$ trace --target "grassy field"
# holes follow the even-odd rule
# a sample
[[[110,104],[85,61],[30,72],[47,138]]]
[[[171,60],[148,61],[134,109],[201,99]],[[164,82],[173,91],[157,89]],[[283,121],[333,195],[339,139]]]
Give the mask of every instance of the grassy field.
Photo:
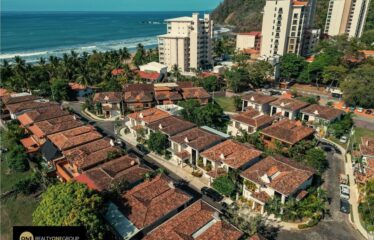
[[[214,97],[215,102],[219,104],[224,110],[224,111],[231,112],[235,112],[236,110],[234,100],[234,98],[230,97]]]
[[[356,142],[360,142],[361,141],[361,137],[369,137],[374,138],[374,131],[364,128],[355,128],[355,132],[353,138]]]
[[[1,221],[0,230],[1,228],[0,239],[8,240],[12,238],[12,226],[19,225],[32,225],[32,213],[35,209],[37,205],[37,201],[34,197],[30,196],[26,196],[19,194],[16,196],[12,195],[12,196],[2,199],[0,208],[1,214]],[[6,192],[12,189],[16,182],[25,177],[31,174],[31,170],[21,173],[14,172],[9,170],[7,166],[5,161],[1,161],[1,193]]]

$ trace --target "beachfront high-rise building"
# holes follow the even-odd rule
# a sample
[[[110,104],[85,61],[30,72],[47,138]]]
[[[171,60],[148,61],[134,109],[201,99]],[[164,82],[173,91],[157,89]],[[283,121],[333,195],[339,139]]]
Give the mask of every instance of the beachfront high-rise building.
[[[311,46],[306,46],[306,44],[316,43],[319,38],[318,29],[311,29],[315,10],[315,0],[304,1],[282,0],[267,0],[265,5],[262,26],[262,33],[261,56],[268,58],[277,55],[283,55],[287,53],[293,53],[299,55],[308,55],[313,47]],[[307,42],[305,39],[307,36]]]
[[[370,0],[330,0],[328,10],[325,26],[325,33],[330,36],[334,36],[342,34],[347,34],[351,37],[361,37],[364,27],[369,7]]]
[[[212,55],[213,20],[212,22],[209,14],[204,14],[203,19],[199,18],[199,13],[193,13],[191,17],[182,17],[165,20],[167,24],[167,34],[158,36],[159,58],[160,63],[168,66],[168,70],[171,70],[175,64],[180,68],[182,72],[191,72],[192,69],[202,69],[213,66]]]

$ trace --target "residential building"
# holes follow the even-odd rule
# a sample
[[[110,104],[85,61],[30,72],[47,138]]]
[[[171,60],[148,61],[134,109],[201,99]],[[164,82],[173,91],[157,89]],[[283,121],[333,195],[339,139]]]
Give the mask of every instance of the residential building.
[[[180,92],[180,89],[176,83],[175,86],[170,86],[170,84],[164,85],[166,84],[164,84],[160,85],[154,86],[155,94],[155,99],[157,103],[157,104],[162,105],[175,104],[182,100],[183,98]]]
[[[159,175],[154,178],[146,181],[136,186],[123,194],[124,214],[131,224],[143,234],[147,233],[166,220],[174,215],[179,211],[186,207],[192,197],[181,190],[177,189],[174,185],[171,179],[163,175]]]
[[[77,98],[82,98],[92,94],[93,92],[94,87],[86,86],[83,85],[75,82],[70,82],[69,84],[70,90],[75,94],[73,95]]]
[[[167,65],[169,71],[172,70],[175,65],[183,72],[190,72],[194,69],[203,69],[213,67],[212,52],[213,22],[211,19],[209,14],[204,14],[203,19],[200,19],[198,13],[193,13],[191,17],[182,17],[165,20],[167,24],[167,34],[158,36],[159,59],[159,63]]]
[[[261,44],[261,32],[257,32],[254,31],[250,32],[238,33],[236,37],[236,50],[239,51],[245,50],[247,49],[260,50]]]
[[[75,177],[75,180],[85,184],[91,189],[99,191],[104,191],[109,190],[117,185],[124,183],[127,184],[127,188],[131,188],[139,183],[144,179],[145,175],[151,173],[151,170],[145,167],[140,165],[140,159],[134,155],[128,154],[102,164],[94,168],[90,169]]]
[[[299,114],[300,110],[306,107],[311,104],[299,100],[287,98],[280,98],[270,103],[271,108],[270,115],[272,116],[276,116],[282,118],[287,118],[291,120],[295,120]]]
[[[134,137],[141,137],[146,139],[148,138],[151,131],[147,127],[147,125],[160,120],[161,119],[165,118],[170,116],[170,114],[164,111],[157,108],[149,108],[151,109],[146,109],[142,111],[132,113],[127,116],[130,120],[126,123]]]
[[[233,136],[241,135],[241,131],[244,131],[250,134],[262,129],[271,125],[275,119],[275,118],[265,114],[261,113],[258,111],[250,107],[248,107],[245,112],[233,115],[230,116],[231,121],[227,128],[228,135],[229,134]]]
[[[233,140],[226,140],[204,151],[200,154],[201,158],[198,159],[197,166],[204,172],[204,177],[208,178],[211,184],[215,178],[225,175],[231,172],[239,171],[239,172],[246,169],[260,160],[262,152],[251,147]]]
[[[270,102],[274,102],[277,98],[272,96],[268,96],[260,93],[253,92],[242,97],[242,111],[246,111],[246,108],[250,107],[264,114],[270,114]]]
[[[167,66],[163,64],[161,64],[157,62],[151,62],[144,65],[139,66],[139,70],[137,72],[140,78],[146,80],[147,83],[160,82],[165,81],[167,78]]]
[[[11,104],[6,105],[7,110],[8,110],[10,115],[12,119],[16,119],[17,117],[18,116],[28,111],[34,110],[35,109],[49,107],[53,105],[59,106],[58,105],[58,103],[54,102],[49,102],[49,100],[43,99],[38,99],[36,100],[28,101]]]
[[[298,200],[300,200],[307,195],[306,189],[312,184],[313,178],[315,173],[313,169],[304,166],[290,159],[279,157],[274,157],[270,156],[256,163],[243,172],[239,175],[244,179],[243,183],[243,196],[254,203],[252,207],[254,209],[260,206],[261,213],[263,213],[266,202],[273,198],[279,198],[283,204],[289,197],[294,197]]]
[[[170,161],[177,165],[183,166],[183,163],[187,162],[188,165],[196,166],[200,153],[206,149],[213,146],[217,144],[223,140],[223,138],[217,135],[197,127],[185,131],[175,135],[169,138],[172,147],[168,150],[172,153],[172,158]]]
[[[6,105],[15,104],[23,102],[35,101],[36,100],[41,99],[41,97],[29,94],[30,93],[19,93],[17,94],[7,94],[3,97],[1,99],[2,103],[6,106]]]
[[[364,158],[374,158],[374,138],[364,137],[362,137],[361,140],[360,148],[361,154],[363,157]]]
[[[122,96],[121,92],[101,92],[99,93],[95,93],[94,97],[93,98],[93,103],[95,104],[96,112],[97,115],[102,115],[106,118],[121,117],[122,113],[121,115]]]
[[[314,130],[313,128],[302,126],[301,122],[287,119],[284,119],[260,131],[260,133],[266,145],[270,147],[275,147],[277,142],[282,143],[283,147],[288,148],[303,140],[305,140],[313,138]]]
[[[199,200],[194,203],[156,228],[145,236],[143,240],[157,240],[161,239],[166,240],[187,239],[206,240],[204,239],[217,240],[238,240],[244,235],[241,231],[220,217],[220,212],[202,200]]]
[[[317,104],[313,104],[303,109],[300,111],[302,115],[301,119],[304,121],[313,123],[326,125],[335,121],[336,120],[341,118],[341,116],[345,114],[345,112],[341,110],[325,106],[322,106]]]
[[[301,53],[302,56],[313,56],[311,55],[315,52],[315,48],[317,47],[317,45],[319,42],[321,34],[321,30],[319,29],[306,29],[304,33],[304,37],[303,42]]]
[[[302,55],[303,43],[304,45],[305,32],[312,27],[313,16],[315,5],[315,0],[305,1],[279,0],[267,0],[265,5],[262,26],[262,33],[261,56],[268,58],[277,55],[283,55],[287,53],[293,53],[298,55]]]
[[[86,142],[82,145],[62,151],[64,158],[60,160],[55,163],[58,175],[62,181],[67,181],[71,180],[81,174],[82,172],[99,165],[106,161],[110,160],[110,155],[120,155],[120,149],[114,146],[113,141],[105,138],[100,139],[96,139],[90,142]]]
[[[32,110],[24,113],[18,116],[17,117],[21,125],[21,126],[25,127],[30,126],[37,122],[44,121],[42,120],[47,120],[64,116],[71,114],[67,111],[62,110],[60,106],[56,105],[51,105],[49,106]]]
[[[125,104],[127,108],[133,111],[138,111],[144,109],[151,108],[153,104],[154,100],[154,86],[151,84],[127,84],[124,88],[123,97]]]
[[[59,117],[55,118],[34,123],[32,126],[28,126],[27,131],[32,135],[28,137],[20,140],[22,145],[23,145],[28,153],[34,153],[38,151],[44,144],[47,140],[47,136],[56,133],[75,128],[82,126],[83,124],[81,121],[77,120],[75,116],[69,115]]]
[[[327,16],[325,26],[325,34],[328,34],[330,36],[334,36],[344,34],[346,34],[350,37],[354,37],[358,38],[362,35],[364,28],[370,3],[370,0],[330,0],[328,8]]]
[[[184,100],[196,100],[201,104],[203,105],[208,104],[210,99],[211,99],[211,95],[202,87],[192,87],[188,88],[182,88],[182,95]]]
[[[187,130],[196,127],[194,123],[187,121],[177,116],[169,116],[156,121],[155,121],[146,125],[150,130],[154,132],[158,131],[170,137]]]

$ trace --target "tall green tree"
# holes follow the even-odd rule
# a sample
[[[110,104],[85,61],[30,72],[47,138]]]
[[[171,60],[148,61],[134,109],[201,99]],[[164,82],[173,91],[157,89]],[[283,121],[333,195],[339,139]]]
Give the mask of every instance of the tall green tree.
[[[168,146],[168,141],[167,136],[163,134],[160,132],[152,132],[147,142],[150,150],[155,152],[159,154],[161,154],[165,153],[166,149]]]
[[[306,63],[304,58],[299,56],[295,54],[286,54],[281,57],[280,66],[280,71],[281,77],[286,79],[288,80],[293,79],[297,79],[302,71],[306,68],[307,63]]]
[[[104,214],[105,208],[103,200],[100,195],[87,188],[86,185],[74,182],[75,183],[69,183],[52,185],[42,195],[40,203],[33,214],[33,223],[37,226],[84,226],[87,231],[87,237],[90,239],[104,239],[105,224],[102,218],[102,214]]]
[[[67,100],[69,95],[69,88],[68,81],[63,79],[53,79],[51,83],[51,87],[52,97],[53,100],[58,101]]]

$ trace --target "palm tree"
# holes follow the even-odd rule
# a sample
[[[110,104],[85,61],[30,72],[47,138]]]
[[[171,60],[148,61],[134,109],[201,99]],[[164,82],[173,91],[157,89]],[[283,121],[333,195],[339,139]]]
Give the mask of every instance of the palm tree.
[[[181,71],[179,67],[177,66],[179,65],[174,64],[176,65],[173,65],[171,72],[172,76],[177,80],[175,81],[178,81],[181,75]]]
[[[89,85],[93,84],[92,80],[90,76],[90,72],[86,65],[80,65],[78,69],[78,71],[74,76],[77,82],[85,86],[89,86]]]
[[[125,48],[119,49],[119,53],[121,61],[122,62],[126,61],[126,60],[130,59],[131,55],[126,47],[123,47]]]
[[[18,56],[16,56],[15,59],[15,64],[14,69],[17,81],[19,82],[18,84],[24,89],[29,90],[28,84],[27,73],[27,66],[25,60]]]

